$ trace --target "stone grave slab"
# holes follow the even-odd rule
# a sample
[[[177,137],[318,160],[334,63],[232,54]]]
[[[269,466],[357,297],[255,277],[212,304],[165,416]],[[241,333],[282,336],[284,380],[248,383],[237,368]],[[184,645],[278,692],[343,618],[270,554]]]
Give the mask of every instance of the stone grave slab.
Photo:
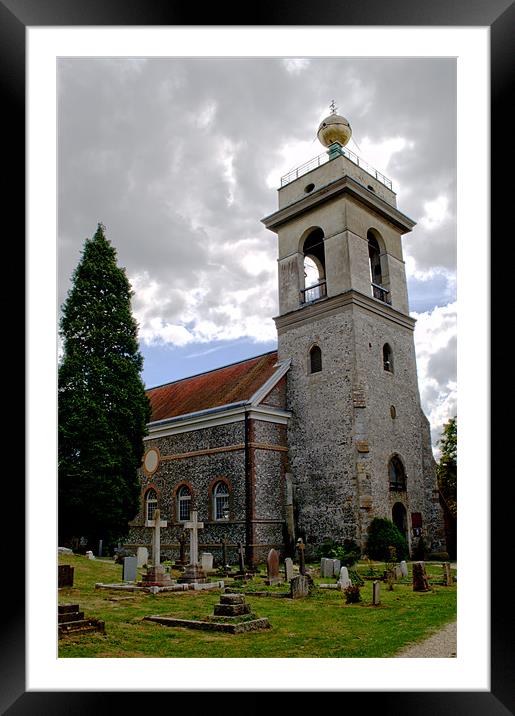
[[[137,577],[137,557],[132,556],[128,556],[123,558],[122,577],[122,582],[135,582]]]

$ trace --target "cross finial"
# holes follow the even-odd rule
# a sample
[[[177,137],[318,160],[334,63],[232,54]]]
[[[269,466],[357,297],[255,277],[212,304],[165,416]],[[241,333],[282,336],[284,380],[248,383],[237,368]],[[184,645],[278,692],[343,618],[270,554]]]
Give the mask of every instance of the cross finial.
[[[332,115],[336,114],[336,108],[335,102],[334,98],[331,102],[330,106],[331,112]]]

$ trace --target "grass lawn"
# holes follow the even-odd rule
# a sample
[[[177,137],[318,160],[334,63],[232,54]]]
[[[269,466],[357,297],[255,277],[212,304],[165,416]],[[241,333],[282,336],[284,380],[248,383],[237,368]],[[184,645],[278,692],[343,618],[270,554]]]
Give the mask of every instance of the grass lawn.
[[[89,560],[79,555],[60,555],[59,563],[75,566],[74,587],[59,590],[58,599],[59,604],[77,603],[86,616],[105,620],[106,636],[96,633],[66,636],[59,640],[59,657],[123,657],[182,657],[232,658],[255,657],[310,657],[390,657],[408,643],[422,640],[438,628],[456,619],[456,585],[446,587],[433,583],[431,593],[413,593],[410,578],[396,583],[393,591],[388,591],[386,583],[381,584],[381,606],[372,607],[372,582],[367,580],[361,590],[362,603],[347,605],[340,590],[319,589],[309,598],[297,600],[247,596],[246,600],[258,617],[268,617],[271,630],[233,635],[169,627],[143,621],[143,617],[156,614],[184,618],[202,619],[213,613],[213,605],[219,602],[220,590],[202,593],[193,591],[152,594],[95,590],[95,582],[121,582],[122,567],[111,561]],[[257,577],[244,589],[286,591],[286,586],[265,588],[262,577]],[[426,568],[431,581],[442,581],[441,564],[427,563]],[[357,569],[363,574],[367,573],[368,565],[360,564]],[[315,577],[315,583],[336,581]],[[379,575],[385,566],[375,563]]]

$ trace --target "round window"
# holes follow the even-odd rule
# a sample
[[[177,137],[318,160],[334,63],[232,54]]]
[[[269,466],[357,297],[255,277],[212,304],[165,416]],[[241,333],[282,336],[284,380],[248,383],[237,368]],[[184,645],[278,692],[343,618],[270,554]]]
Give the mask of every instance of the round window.
[[[315,184],[311,183],[305,187],[304,191],[307,193],[311,192],[315,188]]]

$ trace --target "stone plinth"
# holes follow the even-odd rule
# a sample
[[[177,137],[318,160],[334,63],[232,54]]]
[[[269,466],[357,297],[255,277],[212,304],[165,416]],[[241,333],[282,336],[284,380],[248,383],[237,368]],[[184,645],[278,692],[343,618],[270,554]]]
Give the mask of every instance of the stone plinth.
[[[206,574],[202,568],[197,564],[190,564],[185,567],[184,571],[177,581],[180,583],[203,583],[207,582]]]
[[[139,584],[144,587],[153,586],[157,586],[164,587],[173,585],[169,574],[167,574],[163,565],[157,565],[152,567],[148,567],[146,573]]]

